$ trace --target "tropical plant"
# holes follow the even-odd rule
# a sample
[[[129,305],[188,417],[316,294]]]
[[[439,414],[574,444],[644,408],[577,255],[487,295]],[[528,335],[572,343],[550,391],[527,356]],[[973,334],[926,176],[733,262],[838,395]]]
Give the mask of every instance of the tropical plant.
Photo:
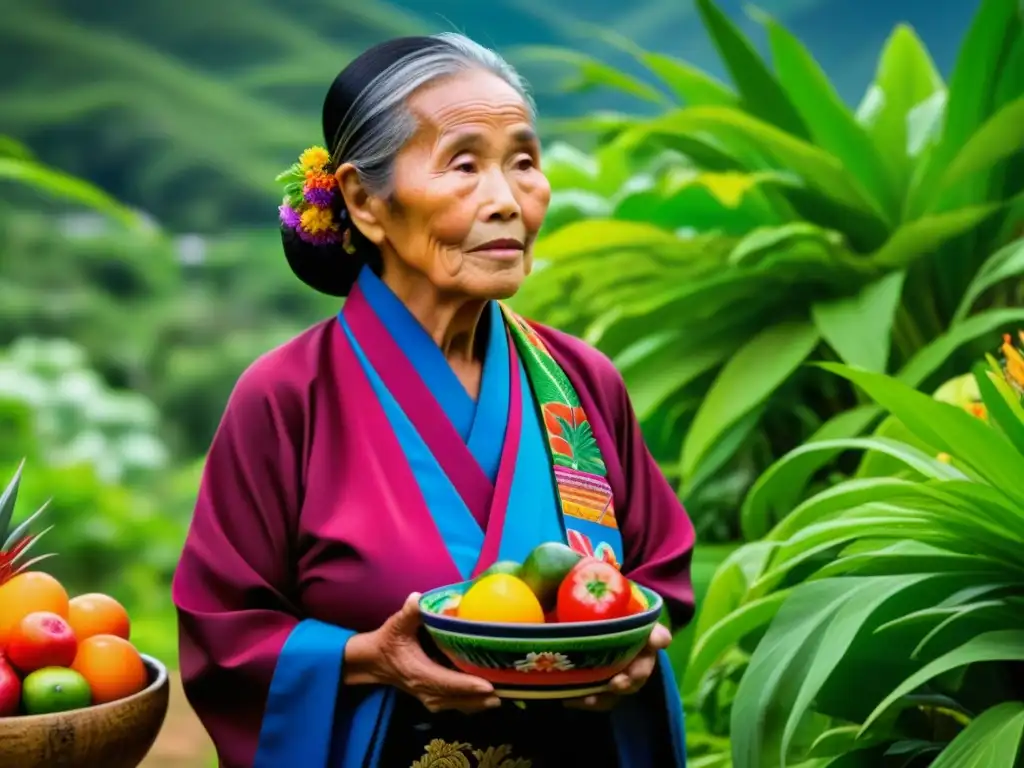
[[[542,264],[517,305],[523,313],[583,334],[612,357],[622,370],[652,442],[681,478],[688,499],[711,479],[733,483],[735,500],[770,460],[816,429],[821,438],[854,435],[871,425],[872,408],[849,411],[858,402],[851,387],[800,366],[806,359],[837,359],[878,372],[891,371],[914,387],[934,374],[956,348],[1021,317],[1018,311],[974,311],[1019,300],[1024,255],[1013,241],[1024,218],[1024,40],[1016,0],[983,0],[964,41],[947,87],[912,29],[897,27],[881,54],[875,80],[855,114],[847,109],[805,47],[778,23],[762,14],[775,69],[758,57],[753,46],[710,0],[696,0],[705,25],[736,85],[733,90],[686,63],[617,41],[687,105],[652,118],[607,114],[589,122],[601,139],[592,156],[559,145],[547,161],[556,189],[551,225],[536,247]],[[591,68],[591,80],[663,101],[665,94],[633,77]],[[740,479],[718,471],[730,461],[744,470]],[[566,130],[580,131],[588,121],[575,121]]]
[[[836,449],[866,453],[856,475],[807,499],[776,523],[764,539],[739,548],[716,573],[700,616],[684,689],[712,724],[730,721],[731,753],[719,755],[717,764],[746,768],[780,766],[885,768],[930,765],[934,768],[1014,768],[1024,752],[1024,515],[1024,357],[1007,336],[1003,346],[1004,360],[976,366],[969,382],[962,377],[937,393],[949,403],[916,391],[899,380],[867,369],[825,362],[821,367],[860,388],[891,416],[872,436],[804,444],[771,467],[758,483],[781,483],[813,454]]]
[[[47,530],[34,535],[30,534],[30,526],[45,510],[46,504],[12,529],[13,519],[24,462],[22,461],[8,484],[0,495],[0,586],[34,565],[50,557],[52,553],[37,555],[29,559],[27,557],[31,549]]]
[[[319,133],[317,113],[326,80],[365,46],[389,36],[423,32],[423,25],[415,16],[378,0],[353,3],[315,3],[303,10],[285,2],[233,0],[187,7],[118,3],[117,8],[57,0],[48,3],[7,7],[0,33],[0,50],[10,53],[3,62],[27,75],[0,83],[6,129],[37,149],[50,162],[98,184],[151,213],[175,230],[214,232],[226,221],[251,222],[265,220],[275,198],[274,175]]]

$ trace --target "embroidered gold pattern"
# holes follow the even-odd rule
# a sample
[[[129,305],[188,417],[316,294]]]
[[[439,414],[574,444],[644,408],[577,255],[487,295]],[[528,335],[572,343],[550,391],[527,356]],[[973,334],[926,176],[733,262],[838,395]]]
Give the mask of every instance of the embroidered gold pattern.
[[[511,756],[512,748],[509,744],[484,749],[474,749],[469,743],[449,742],[439,739],[433,739],[427,744],[424,755],[412,764],[409,768],[474,768],[467,755],[471,755],[476,761],[476,768],[532,768],[532,761]]]

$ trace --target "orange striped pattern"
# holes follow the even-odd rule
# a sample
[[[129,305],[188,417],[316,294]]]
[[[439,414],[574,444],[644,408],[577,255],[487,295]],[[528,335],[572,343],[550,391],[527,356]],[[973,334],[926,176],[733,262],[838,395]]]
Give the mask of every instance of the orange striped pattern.
[[[556,464],[555,469],[555,477],[563,507],[563,511],[566,516],[587,520],[612,528],[617,528],[611,487],[604,478],[565,467]]]

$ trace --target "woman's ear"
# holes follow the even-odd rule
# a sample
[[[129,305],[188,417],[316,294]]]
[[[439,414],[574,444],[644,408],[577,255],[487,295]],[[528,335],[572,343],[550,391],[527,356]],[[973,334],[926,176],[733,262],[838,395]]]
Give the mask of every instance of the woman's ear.
[[[384,242],[385,234],[383,223],[377,212],[381,210],[380,201],[366,189],[355,167],[349,162],[336,169],[335,176],[351,220],[365,238],[379,247]]]

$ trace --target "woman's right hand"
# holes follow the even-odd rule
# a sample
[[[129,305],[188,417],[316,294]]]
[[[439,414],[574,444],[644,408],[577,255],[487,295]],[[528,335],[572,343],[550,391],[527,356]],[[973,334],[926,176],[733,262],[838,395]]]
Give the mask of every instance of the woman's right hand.
[[[419,604],[420,595],[413,593],[407,599],[400,611],[394,614],[377,630],[353,636],[347,644],[345,654],[345,683],[350,684],[368,683],[391,685],[418,699],[431,712],[457,710],[466,714],[499,707],[501,703],[490,683],[480,678],[449,669],[432,660],[420,645],[418,634],[421,623]]]

